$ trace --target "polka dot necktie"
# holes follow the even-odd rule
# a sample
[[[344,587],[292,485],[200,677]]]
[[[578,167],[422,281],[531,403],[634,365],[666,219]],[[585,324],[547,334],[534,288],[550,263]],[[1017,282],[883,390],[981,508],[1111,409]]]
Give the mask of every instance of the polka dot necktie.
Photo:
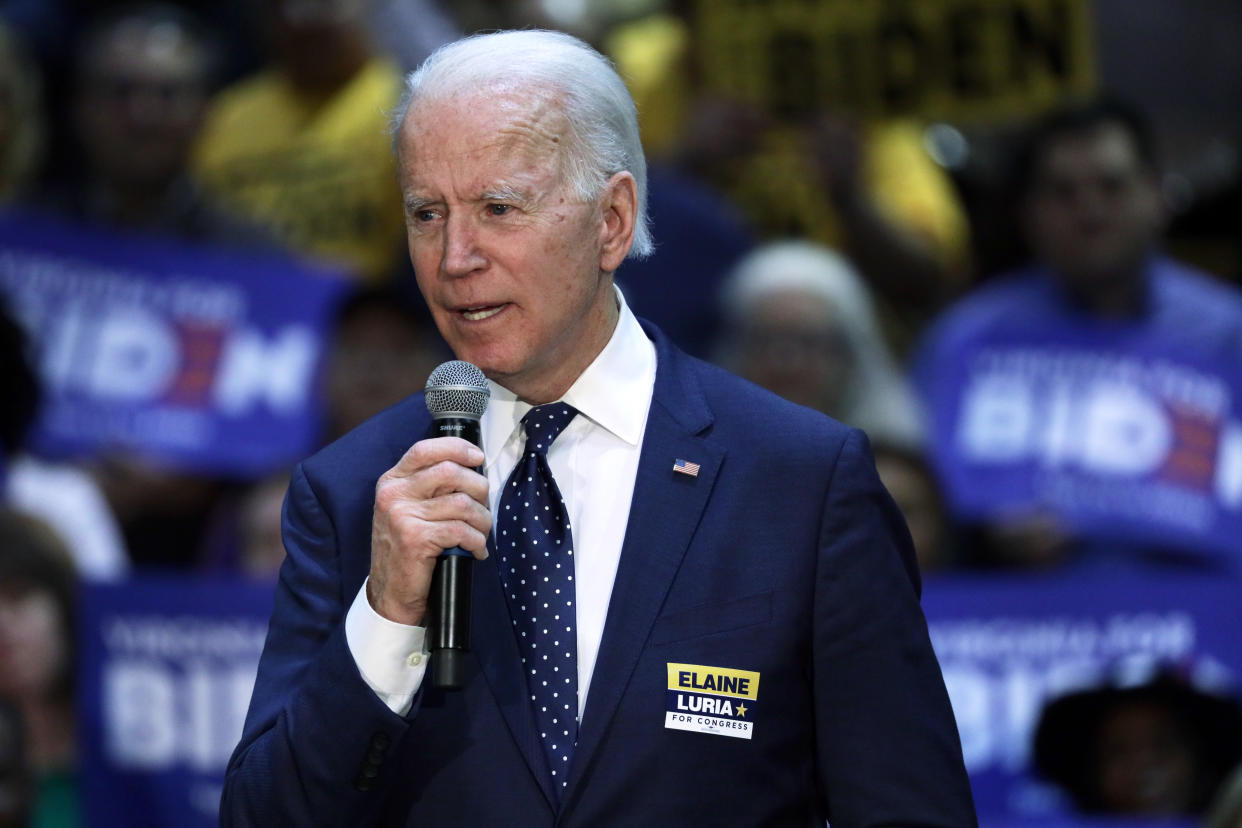
[[[546,458],[547,449],[578,412],[565,403],[553,403],[532,408],[523,419],[527,439],[524,451],[505,486],[495,526],[499,567],[534,711],[535,719],[558,793],[564,789],[577,735],[577,677],[574,568],[572,535],[567,512]]]

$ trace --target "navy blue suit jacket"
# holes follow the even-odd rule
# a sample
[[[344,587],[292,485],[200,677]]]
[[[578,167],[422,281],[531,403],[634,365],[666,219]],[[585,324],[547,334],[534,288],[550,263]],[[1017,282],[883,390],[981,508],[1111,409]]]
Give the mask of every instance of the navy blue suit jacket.
[[[272,621],[243,735],[229,766],[222,804],[224,825],[610,826],[834,826],[968,826],[975,820],[957,732],[919,603],[919,579],[905,523],[879,482],[865,436],[808,409],[797,407],[679,351],[649,327],[657,346],[657,374],[624,543],[566,793],[558,808],[537,734],[493,557],[474,565],[473,646],[465,689],[448,693],[425,685],[405,718],[392,713],[361,679],[344,637],[344,616],[368,573],[374,487],[378,477],[426,432],[430,420],[420,395],[399,404],[304,462],[293,474],[283,516],[287,560],[282,566]],[[750,703],[751,740],[665,728],[670,662],[759,672],[758,698]],[[678,458],[700,464],[697,478],[672,471]]]

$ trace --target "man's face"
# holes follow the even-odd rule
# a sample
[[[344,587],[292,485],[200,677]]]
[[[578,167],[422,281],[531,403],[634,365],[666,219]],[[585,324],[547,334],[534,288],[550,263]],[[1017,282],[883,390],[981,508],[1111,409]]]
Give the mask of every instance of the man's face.
[[[45,589],[6,585],[0,587],[0,696],[11,698],[29,698],[45,694],[51,690],[62,670],[68,654],[66,644],[68,634],[52,593]]]
[[[418,282],[441,333],[458,358],[477,364],[488,377],[534,404],[557,399],[597,355],[611,336],[617,313],[611,275],[629,250],[633,226],[633,179],[625,172],[612,177],[600,198],[588,204],[576,197],[567,184],[563,148],[568,139],[568,125],[562,113],[544,97],[492,89],[463,96],[413,104],[401,127],[399,169],[406,210],[408,245]]]
[[[134,23],[118,27],[99,47],[84,79],[76,110],[78,132],[95,171],[105,179],[127,187],[162,186],[183,170],[206,108],[206,94],[204,56],[200,48],[176,27]]]
[[[836,310],[820,297],[807,291],[790,289],[773,293],[757,299],[750,308],[745,322],[736,333],[739,359],[735,369],[743,377],[793,402],[816,409],[837,417],[846,415],[841,408],[848,395],[852,363],[845,335],[836,321]]]
[[[1150,702],[1130,701],[1105,714],[1097,744],[1098,768],[1098,784],[1102,804],[1108,813],[1165,816],[1191,813],[1194,806],[1195,780],[1201,777],[1191,735],[1168,709]]]
[[[269,4],[273,53],[278,63],[299,87],[310,90],[330,91],[338,88],[350,78],[357,67],[354,62],[366,29],[366,17],[371,3],[367,0],[273,0]]]
[[[1159,233],[1162,221],[1162,206],[1157,184],[1151,171],[1144,166],[1128,133],[1117,125],[1105,125],[1092,131],[1053,138],[1042,154],[1026,209],[1027,234],[1037,256],[1076,287],[1087,289],[1124,277],[1135,269]]]

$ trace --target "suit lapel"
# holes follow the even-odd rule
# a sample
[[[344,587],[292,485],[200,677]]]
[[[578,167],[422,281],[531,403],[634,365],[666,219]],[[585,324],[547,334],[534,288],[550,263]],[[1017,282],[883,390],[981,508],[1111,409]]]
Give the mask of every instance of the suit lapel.
[[[700,435],[711,422],[711,414],[690,372],[685,357],[674,351],[658,333],[653,336],[658,347],[657,380],[646,427],[627,528],[596,664],[593,672],[565,799],[568,806],[596,755],[706,506],[725,452]],[[697,477],[674,471],[672,467],[678,458],[700,464]]]

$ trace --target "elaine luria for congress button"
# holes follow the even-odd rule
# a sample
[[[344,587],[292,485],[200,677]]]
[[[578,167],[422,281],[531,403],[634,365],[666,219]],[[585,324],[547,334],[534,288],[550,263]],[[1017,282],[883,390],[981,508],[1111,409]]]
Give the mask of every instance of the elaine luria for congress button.
[[[666,717],[665,728],[750,739],[752,735],[760,676],[758,672],[719,667],[674,663],[667,663],[668,679]]]

